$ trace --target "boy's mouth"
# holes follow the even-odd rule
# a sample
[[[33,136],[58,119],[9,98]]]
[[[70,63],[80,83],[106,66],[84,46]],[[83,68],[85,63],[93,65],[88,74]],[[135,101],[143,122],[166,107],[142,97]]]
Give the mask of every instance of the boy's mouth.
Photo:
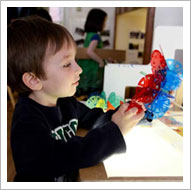
[[[78,86],[79,84],[79,82],[80,78],[75,82],[72,84]]]
[[[78,80],[77,82],[76,82],[72,84],[78,86],[79,84]]]

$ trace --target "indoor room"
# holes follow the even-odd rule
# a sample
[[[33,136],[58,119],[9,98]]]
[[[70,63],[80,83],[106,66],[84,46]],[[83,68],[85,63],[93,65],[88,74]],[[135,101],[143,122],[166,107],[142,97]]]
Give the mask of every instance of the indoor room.
[[[79,108],[75,108],[79,111],[78,120],[71,120],[67,123],[58,124],[59,128],[51,131],[60,147],[65,147],[61,141],[70,144],[73,132],[76,139],[74,144],[81,138],[86,138],[78,144],[77,153],[66,159],[74,161],[80,151],[87,150],[81,158],[90,157],[91,162],[86,163],[82,161],[77,165],[79,172],[74,181],[81,182],[126,181],[179,182],[183,182],[183,7],[7,7],[7,24],[14,26],[14,21],[36,15],[47,23],[53,23],[66,28],[68,37],[64,40],[72,39],[75,43],[75,51],[72,55],[72,60],[62,67],[63,72],[72,72],[74,66],[77,74],[72,84],[75,88],[75,93],[64,97],[73,96],[80,104]],[[109,152],[102,157],[102,151],[97,147],[104,138],[100,130],[107,124],[115,119],[112,114],[105,124],[100,124],[101,121],[87,112],[82,110],[81,106],[86,110],[101,110],[104,115],[117,113],[120,108],[128,102],[129,107],[123,109],[129,110],[134,109],[137,115],[144,113],[141,119],[131,131],[124,135],[123,140],[127,146],[126,153],[118,154],[123,148],[120,141],[116,141],[122,148],[118,150],[118,145],[111,144],[115,150]],[[18,171],[22,173],[25,168],[12,149],[18,145],[15,141],[16,135],[12,135],[12,125],[14,110],[22,109],[17,104],[22,93],[7,85],[7,182],[15,182],[16,171],[14,161],[17,162]],[[59,79],[71,79],[71,75],[62,76],[53,69],[48,70],[55,83],[48,83],[44,78],[42,84],[49,90],[60,86],[55,81]],[[40,86],[31,86],[40,81],[36,79],[30,83],[30,79],[35,76],[31,74],[32,69],[27,76],[23,74],[22,79],[27,87],[38,92],[31,98],[34,100],[41,90]],[[34,157],[29,157],[33,154],[29,151],[26,155],[28,165],[37,159],[42,163],[42,169],[51,163]],[[88,127],[76,129],[78,125],[82,125],[88,117],[92,118],[87,122],[92,124],[90,131]],[[28,151],[34,149],[32,142],[28,148],[24,146],[18,151],[21,155]],[[53,160],[54,154],[61,155],[55,162],[61,161],[62,153],[55,152],[51,154],[47,153]],[[95,31],[90,29],[97,20],[101,22]],[[95,138],[91,143],[82,146],[90,137]],[[50,56],[57,56],[57,43],[53,47],[56,53]],[[46,36],[52,30],[47,27],[45,32]],[[37,140],[39,147],[44,145],[42,141]],[[67,110],[65,114],[73,114],[73,110]],[[67,45],[66,52],[70,50],[70,45],[69,41]],[[14,119],[19,123],[22,118],[18,121],[16,117],[20,114],[16,113]],[[52,149],[51,142],[50,147],[46,147],[43,151]],[[104,145],[103,143],[103,152],[110,140]],[[22,144],[29,139],[23,137]],[[94,137],[92,130],[100,137]],[[35,135],[33,139],[38,139],[40,135]],[[95,151],[100,151],[99,154],[93,153],[94,149],[95,146]],[[62,170],[68,172],[68,166]],[[25,172],[32,171],[32,166]],[[57,78],[51,74],[56,72]],[[22,110],[24,115],[26,104]],[[36,121],[36,116],[30,119]],[[114,122],[114,128],[119,125]],[[35,153],[41,155],[40,150]],[[119,137],[118,131],[114,131]],[[57,181],[62,180],[58,176]],[[84,118],[80,121],[82,114]],[[22,128],[20,136],[22,138]],[[21,178],[16,179],[21,180],[25,173]],[[40,110],[36,111],[41,114]],[[15,156],[14,160],[13,151]]]

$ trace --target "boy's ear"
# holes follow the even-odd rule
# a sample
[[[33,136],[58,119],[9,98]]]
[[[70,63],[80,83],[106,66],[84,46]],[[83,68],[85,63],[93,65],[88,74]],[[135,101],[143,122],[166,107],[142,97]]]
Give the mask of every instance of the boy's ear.
[[[36,76],[34,73],[29,72],[25,72],[22,77],[22,79],[25,85],[29,88],[34,91],[36,90],[37,91],[42,89],[42,85],[41,80],[37,77]]]

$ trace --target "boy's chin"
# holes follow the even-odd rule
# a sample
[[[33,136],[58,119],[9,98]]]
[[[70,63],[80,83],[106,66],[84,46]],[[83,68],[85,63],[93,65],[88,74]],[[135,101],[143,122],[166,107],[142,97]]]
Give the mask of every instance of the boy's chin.
[[[62,96],[63,98],[66,97],[71,97],[75,95],[76,91],[76,90],[72,92],[64,95]]]
[[[69,97],[74,96],[76,92],[76,87],[75,89],[71,94]]]

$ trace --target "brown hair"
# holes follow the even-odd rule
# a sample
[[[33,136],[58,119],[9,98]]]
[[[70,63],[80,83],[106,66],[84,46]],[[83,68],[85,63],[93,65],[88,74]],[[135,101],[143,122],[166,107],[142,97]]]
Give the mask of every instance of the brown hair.
[[[20,93],[30,93],[32,90],[26,87],[22,80],[22,77],[25,72],[31,72],[35,74],[38,78],[46,79],[46,77],[43,68],[43,62],[48,51],[54,54],[60,50],[65,43],[67,47],[72,45],[76,47],[73,37],[70,34],[63,26],[50,22],[44,19],[37,16],[28,17],[17,19],[10,23],[8,27],[7,36],[7,53],[8,67],[8,85]]]

